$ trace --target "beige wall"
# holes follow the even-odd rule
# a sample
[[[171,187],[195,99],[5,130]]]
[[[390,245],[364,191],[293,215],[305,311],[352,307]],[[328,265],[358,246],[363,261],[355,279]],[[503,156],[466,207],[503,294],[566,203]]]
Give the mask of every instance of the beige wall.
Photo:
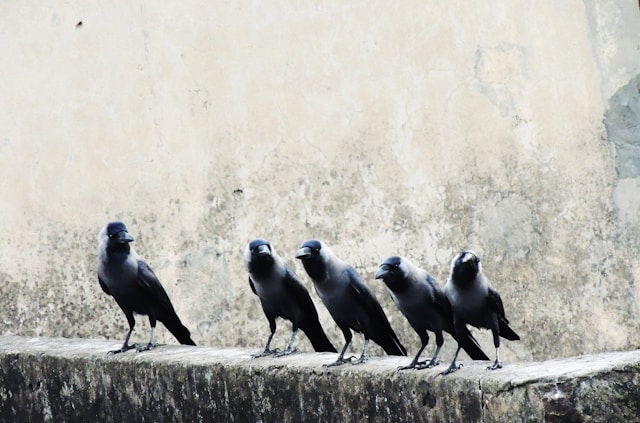
[[[122,339],[127,323],[114,301],[101,293],[94,270],[98,231],[107,220],[123,218],[136,238],[135,247],[158,274],[198,344],[261,347],[269,330],[256,297],[250,292],[240,250],[252,237],[267,237],[311,287],[311,283],[292,255],[302,240],[319,237],[363,273],[380,298],[403,342],[415,353],[419,341],[373,276],[376,266],[389,255],[404,254],[445,282],[450,260],[459,249],[470,246],[480,254],[487,274],[502,293],[508,316],[523,339],[505,346],[505,359],[538,359],[607,350],[631,349],[640,345],[640,266],[636,261],[640,228],[640,178],[620,174],[605,118],[620,87],[631,87],[640,70],[640,12],[635,1],[498,1],[486,6],[465,1],[341,2],[218,2],[192,0],[184,2],[118,2],[112,3],[9,1],[0,3],[0,159],[0,232],[5,240],[0,250],[0,333]],[[317,300],[329,336],[340,346],[343,337]],[[146,340],[148,323],[139,317],[135,338]],[[280,323],[279,344],[288,339],[289,324]],[[491,351],[489,334],[480,334],[481,342]],[[174,342],[163,329],[159,335],[162,342]]]

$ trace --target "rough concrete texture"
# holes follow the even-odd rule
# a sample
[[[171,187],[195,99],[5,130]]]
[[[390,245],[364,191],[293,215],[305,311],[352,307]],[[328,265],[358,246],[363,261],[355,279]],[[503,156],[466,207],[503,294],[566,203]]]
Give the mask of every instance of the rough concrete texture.
[[[62,422],[85,421],[89,415],[106,422],[138,421],[207,422],[216,421],[241,422],[362,421],[399,422],[635,422],[640,421],[640,351],[597,354],[559,360],[506,365],[503,369],[492,372],[486,370],[487,362],[468,363],[458,372],[444,377],[439,375],[445,365],[428,370],[396,372],[396,367],[407,363],[407,358],[376,357],[366,364],[327,369],[321,365],[334,359],[330,353],[297,354],[281,358],[251,359],[247,349],[216,349],[208,347],[162,346],[151,352],[107,355],[106,351],[118,345],[107,341],[0,336],[0,420],[5,421],[29,421]]]
[[[0,250],[0,333],[10,335],[123,339],[127,320],[98,287],[95,272],[97,233],[106,220],[123,218],[136,238],[135,247],[157,273],[198,345],[259,348],[269,331],[256,297],[250,291],[240,255],[243,247],[252,237],[267,237],[311,286],[292,254],[304,239],[321,238],[363,274],[373,287],[403,343],[415,354],[419,341],[373,276],[376,266],[390,255],[405,255],[444,282],[451,258],[463,247],[479,252],[486,272],[503,295],[506,311],[523,341],[503,345],[506,362],[564,357],[585,353],[631,349],[640,345],[640,266],[634,259],[640,254],[640,183],[636,173],[618,170],[637,161],[635,143],[617,144],[610,136],[629,121],[613,100],[626,99],[636,113],[640,16],[637,1],[495,1],[471,6],[468,1],[342,2],[185,1],[181,2],[118,1],[100,5],[76,0],[43,3],[31,0],[0,2],[0,93],[0,231],[5,239]],[[328,333],[335,345],[342,345],[342,335],[313,294]],[[147,339],[147,322],[140,318],[134,339]],[[289,325],[281,324],[274,343],[287,342]],[[484,349],[492,351],[489,335],[478,334]],[[158,329],[159,341],[175,343],[163,328]],[[310,345],[302,336],[299,348],[310,352]]]

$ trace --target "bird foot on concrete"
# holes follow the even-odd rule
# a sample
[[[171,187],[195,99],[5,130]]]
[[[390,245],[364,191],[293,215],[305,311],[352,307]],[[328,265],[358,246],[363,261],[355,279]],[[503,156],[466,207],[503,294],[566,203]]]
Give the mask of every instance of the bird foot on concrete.
[[[284,350],[280,352],[277,352],[273,355],[276,357],[280,357],[289,355],[293,353],[297,352],[297,348],[295,347],[291,348],[287,348]]]
[[[149,343],[145,345],[140,345],[136,344],[136,352],[140,352],[149,351],[157,347],[157,345],[159,344],[150,342],[151,343]]]
[[[401,366],[397,368],[397,371],[407,370],[414,369],[426,363],[426,361],[421,361],[423,362],[417,361],[415,361],[406,366]]]
[[[252,353],[251,358],[258,358],[272,355],[276,355],[281,351],[277,348],[273,349],[268,349],[268,348],[259,353],[253,354]]]
[[[487,370],[495,370],[501,368],[502,368],[502,363],[500,361],[496,360],[493,364],[493,365],[487,367]]]
[[[455,363],[452,363],[446,370],[440,373],[441,376],[447,375],[453,373],[463,367],[463,364],[455,365]]]
[[[127,344],[124,344],[120,349],[108,351],[108,354],[117,354],[125,352],[132,349],[136,348],[136,344],[131,345]]]
[[[433,359],[428,362],[424,361],[426,362],[417,363],[416,368],[418,370],[432,368],[440,364],[440,361],[438,360],[433,360]]]
[[[369,356],[365,354],[363,354],[358,358],[354,360],[350,360],[350,363],[353,365],[361,364],[366,362],[369,360]],[[351,357],[351,359],[354,359],[356,357]]]
[[[353,356],[351,356],[347,358],[342,357],[338,357],[338,358],[335,362],[326,364],[323,364],[323,367],[333,367],[338,366],[349,363],[353,363],[353,360],[357,357]]]

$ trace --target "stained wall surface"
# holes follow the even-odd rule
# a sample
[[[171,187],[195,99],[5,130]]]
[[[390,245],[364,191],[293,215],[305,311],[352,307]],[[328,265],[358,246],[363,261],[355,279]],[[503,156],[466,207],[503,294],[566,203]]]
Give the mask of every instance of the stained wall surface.
[[[115,302],[100,290],[95,272],[98,230],[110,219],[123,219],[136,239],[134,246],[155,270],[198,345],[261,348],[269,330],[256,297],[251,293],[242,261],[242,247],[254,237],[268,238],[311,290],[311,283],[292,256],[302,241],[319,237],[363,275],[379,297],[403,343],[414,353],[420,342],[373,274],[378,264],[391,255],[403,255],[427,269],[444,285],[452,257],[462,248],[472,248],[481,256],[485,272],[502,294],[508,316],[523,339],[502,347],[504,360],[556,358],[585,353],[637,348],[640,343],[640,266],[638,262],[640,226],[640,10],[636,1],[497,1],[480,5],[463,1],[341,2],[186,1],[174,4],[145,1],[98,4],[72,0],[65,2],[5,1],[0,4],[0,234],[0,334],[123,339],[127,325]],[[315,295],[311,293],[330,338],[339,346],[343,337]],[[148,323],[139,317],[134,339],[146,340]],[[280,322],[275,343],[286,343],[290,326]],[[481,344],[492,353],[490,335],[479,333]],[[163,328],[157,332],[160,342],[175,342]],[[309,342],[301,336],[300,350],[311,351]]]

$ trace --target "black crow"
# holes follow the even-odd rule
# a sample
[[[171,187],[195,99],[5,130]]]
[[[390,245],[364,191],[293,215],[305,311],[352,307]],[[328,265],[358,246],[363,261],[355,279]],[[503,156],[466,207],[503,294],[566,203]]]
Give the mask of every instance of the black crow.
[[[306,271],[313,282],[317,293],[342,332],[346,342],[336,361],[329,365],[338,365],[349,362],[353,364],[362,363],[368,360],[366,352],[370,338],[382,347],[388,355],[406,355],[406,350],[399,341],[379,303],[365,282],[354,268],[340,259],[321,241],[311,240],[302,244],[301,248],[296,252],[296,258],[301,260]],[[365,339],[361,356],[357,360],[345,359],[344,355],[352,339],[351,330],[362,333]]]
[[[321,352],[336,352],[335,348],[327,337],[319,321],[317,311],[308,292],[292,269],[276,252],[268,241],[261,239],[251,241],[245,248],[244,255],[245,266],[249,274],[249,282],[251,289],[260,299],[264,313],[269,322],[271,332],[268,338],[264,351],[252,357],[259,357],[272,354],[279,356],[290,354],[295,351],[294,342],[299,328],[305,333],[316,351]],[[292,335],[288,345],[284,351],[271,350],[270,345],[276,329],[276,320],[277,316],[292,322]]]
[[[157,345],[154,340],[156,321],[162,322],[181,344],[196,345],[190,336],[189,330],[182,324],[175,311],[167,294],[156,276],[151,269],[133,250],[130,245],[134,239],[128,232],[124,223],[117,221],[106,224],[99,234],[99,256],[97,270],[99,283],[105,293],[112,296],[125,314],[129,325],[129,330],[124,341],[123,347],[110,353],[119,353],[135,348],[139,351],[151,350]],[[149,343],[145,346],[129,345],[129,340],[135,325],[134,313],[148,316],[151,327],[151,333]]]
[[[456,336],[453,325],[453,314],[451,306],[439,284],[426,270],[419,268],[406,258],[397,256],[392,256],[385,260],[379,267],[375,275],[375,279],[382,279],[386,285],[392,298],[400,310],[420,337],[422,344],[415,357],[408,366],[400,367],[399,370],[415,368],[421,369],[432,367],[440,363],[437,359],[439,353],[444,342],[443,330],[452,335],[473,360],[490,360],[467,329],[460,338]],[[436,339],[436,349],[433,356],[429,362],[419,360],[421,354],[427,345],[429,340],[428,331],[434,332]]]
[[[483,274],[480,260],[474,252],[469,250],[463,250],[452,260],[450,275],[444,289],[447,298],[451,304],[454,315],[454,327],[458,336],[468,329],[465,325],[469,324],[477,328],[486,328],[491,330],[496,353],[495,363],[487,369],[494,370],[502,367],[499,356],[500,337],[510,340],[519,340],[520,336],[509,327],[500,295]],[[447,374],[457,370],[456,362],[461,346],[460,344],[449,367],[443,374]]]

